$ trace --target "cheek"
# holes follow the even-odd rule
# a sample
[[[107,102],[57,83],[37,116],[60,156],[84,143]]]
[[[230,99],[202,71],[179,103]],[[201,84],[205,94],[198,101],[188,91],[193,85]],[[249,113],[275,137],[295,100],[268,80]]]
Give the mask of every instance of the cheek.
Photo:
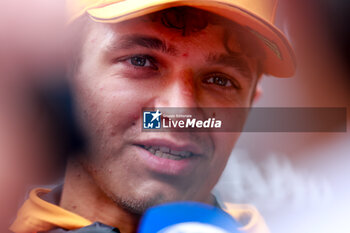
[[[124,81],[117,82],[116,79],[108,77],[101,77],[94,79],[89,79],[88,76],[85,80],[84,78],[79,79],[75,86],[77,112],[80,122],[82,122],[82,127],[90,142],[94,142],[94,147],[101,147],[114,148],[119,146],[123,143],[123,139],[127,136],[129,131],[135,131],[140,128],[141,111],[145,100],[143,93],[140,92],[139,88],[130,88],[128,84]]]

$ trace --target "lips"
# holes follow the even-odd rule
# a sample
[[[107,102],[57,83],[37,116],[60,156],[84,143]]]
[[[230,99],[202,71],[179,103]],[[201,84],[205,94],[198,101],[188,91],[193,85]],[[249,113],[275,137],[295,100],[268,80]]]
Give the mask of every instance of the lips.
[[[148,146],[140,145],[140,147],[145,148],[143,149],[147,150],[154,155],[158,157],[163,158],[175,160],[179,160],[188,158],[195,155],[195,154],[189,151],[181,151],[173,150],[168,147],[162,146]]]
[[[136,146],[140,160],[147,168],[149,170],[161,174],[181,176],[185,176],[191,174],[200,163],[202,163],[205,157],[201,147],[198,144],[190,142],[179,141],[160,139],[153,139],[151,140],[139,141],[133,145]]]
[[[157,139],[153,139],[141,141],[136,142],[135,145],[139,146],[146,150],[147,150],[154,155],[159,157],[168,156],[172,156],[178,158],[186,158],[194,156],[202,156],[204,155],[202,147],[197,144],[198,143],[190,142],[186,142],[184,141],[163,139],[155,138]]]

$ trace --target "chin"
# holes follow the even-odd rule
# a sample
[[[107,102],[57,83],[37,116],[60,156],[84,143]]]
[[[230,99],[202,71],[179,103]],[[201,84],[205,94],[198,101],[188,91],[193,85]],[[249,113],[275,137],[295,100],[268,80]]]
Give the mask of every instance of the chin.
[[[162,194],[155,194],[155,195],[148,197],[145,196],[136,198],[128,197],[119,197],[115,199],[116,204],[128,212],[137,215],[143,215],[147,209],[154,206],[168,202],[174,201],[176,201],[171,199],[167,198]]]
[[[174,190],[174,188],[164,187],[159,190],[159,186],[157,190],[150,190],[146,191],[144,190],[140,190],[136,193],[131,194],[129,193],[125,194],[114,199],[115,203],[122,208],[128,212],[134,214],[138,215],[142,215],[148,208],[165,203],[186,200],[194,200],[194,198],[191,198],[182,191],[184,190],[178,191],[180,190]]]

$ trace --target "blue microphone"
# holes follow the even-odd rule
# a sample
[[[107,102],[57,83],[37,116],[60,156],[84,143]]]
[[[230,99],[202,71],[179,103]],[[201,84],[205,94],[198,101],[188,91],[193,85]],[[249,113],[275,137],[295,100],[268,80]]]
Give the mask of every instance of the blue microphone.
[[[239,224],[228,214],[217,207],[195,202],[174,202],[153,207],[147,210],[145,214],[141,220],[138,233],[239,233]]]

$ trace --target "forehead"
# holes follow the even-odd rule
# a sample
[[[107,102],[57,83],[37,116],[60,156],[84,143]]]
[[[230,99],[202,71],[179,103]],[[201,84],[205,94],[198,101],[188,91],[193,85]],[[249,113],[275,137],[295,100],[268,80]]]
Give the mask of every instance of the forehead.
[[[216,61],[220,60],[220,64],[240,69],[244,76],[251,77],[256,72],[258,63],[256,57],[250,55],[257,53],[258,50],[251,47],[251,41],[247,40],[247,33],[234,23],[218,16],[214,15],[204,18],[202,22],[184,19],[186,20],[179,25],[175,25],[169,26],[169,22],[165,22],[161,13],[157,13],[140,17],[119,23],[114,24],[104,23],[90,23],[90,27],[89,32],[85,41],[85,55],[88,50],[88,55],[93,51],[97,53],[111,53],[122,50],[143,49],[147,48],[159,52],[179,58],[183,62],[185,62],[185,56],[189,57],[193,65],[202,64],[203,61]]]
[[[245,33],[234,23],[221,17],[201,11],[191,10],[185,11],[177,10],[177,15],[173,15],[171,10],[163,11],[114,24],[110,24],[92,23],[92,28],[89,36],[100,40],[104,46],[113,46],[119,43],[123,35],[132,34],[155,35],[159,38],[171,43],[173,47],[187,45],[187,48],[197,47],[200,49],[207,49],[215,45],[217,51],[219,42],[221,42],[221,47],[237,53],[243,53],[250,49],[242,47],[247,47],[246,38],[243,38]]]

